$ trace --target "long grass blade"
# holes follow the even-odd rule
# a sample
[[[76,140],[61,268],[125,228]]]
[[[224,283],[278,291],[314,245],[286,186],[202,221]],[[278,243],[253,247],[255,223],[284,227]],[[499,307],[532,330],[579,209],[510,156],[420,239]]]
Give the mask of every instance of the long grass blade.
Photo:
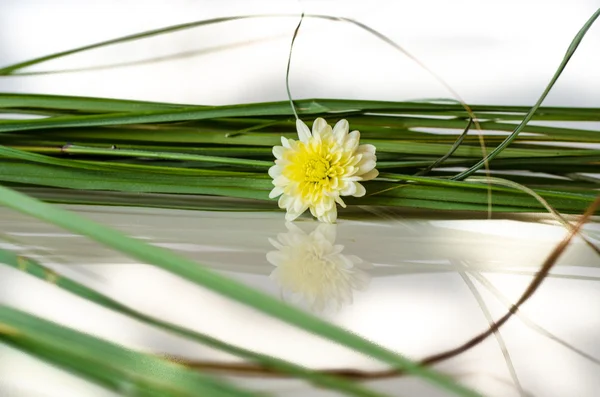
[[[382,397],[383,395],[352,382],[308,369],[296,364],[270,356],[258,353],[226,343],[216,338],[172,324],[142,313],[124,305],[113,299],[69,278],[57,273],[34,260],[0,249],[0,262],[40,279],[51,283],[75,295],[113,311],[120,313],[148,324],[174,333],[211,347],[260,364],[268,369],[296,376],[307,380],[317,385],[335,390],[342,391],[349,395],[367,397]]]
[[[166,250],[147,244],[101,225],[99,225],[73,213],[62,210],[21,194],[5,187],[0,186],[0,203],[10,208],[91,238],[101,243],[118,250],[144,262],[149,263],[244,304],[249,304],[256,309],[308,331],[378,359],[392,366],[421,377],[453,393],[463,396],[479,396],[479,394],[456,383],[448,377],[430,369],[416,364],[402,356],[354,334],[322,320],[306,312],[276,300],[243,284],[233,281],[187,259],[178,256]]]
[[[534,114],[540,106],[564,70],[577,48],[589,29],[600,15],[600,9],[598,9],[584,25],[574,38],[567,51],[562,61],[551,80],[536,103],[530,110],[522,121],[506,139],[479,162],[467,170],[456,175],[453,179],[460,180],[465,178],[471,175],[482,167],[487,162],[492,160],[509,145],[513,142],[526,125],[532,118]]]

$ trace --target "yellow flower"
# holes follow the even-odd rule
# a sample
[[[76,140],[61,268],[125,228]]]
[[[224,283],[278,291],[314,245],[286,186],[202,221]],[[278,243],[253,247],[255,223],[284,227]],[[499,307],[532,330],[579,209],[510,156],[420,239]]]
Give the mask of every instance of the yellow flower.
[[[279,234],[277,240],[269,239],[270,243],[278,250],[267,253],[267,260],[276,267],[269,277],[280,285],[282,297],[288,302],[305,306],[316,312],[338,311],[345,305],[352,303],[355,290],[363,290],[369,285],[370,277],[367,271],[374,266],[353,255],[343,254],[344,246],[335,244],[337,225],[321,224],[313,231],[307,235],[304,231],[288,221],[285,225],[289,232]]]
[[[349,123],[345,120],[340,120],[332,129],[323,118],[317,118],[313,124],[312,133],[303,121],[297,119],[296,124],[299,140],[281,138],[282,146],[274,146],[273,153],[276,158],[275,163],[268,171],[273,180],[274,189],[269,194],[270,199],[280,196],[278,206],[287,210],[286,220],[292,221],[308,209],[322,222],[333,223],[337,218],[336,202],[346,208],[341,196],[363,197],[366,189],[358,182],[372,179],[377,177],[375,149],[374,145],[359,145],[360,133],[356,131],[349,132]]]

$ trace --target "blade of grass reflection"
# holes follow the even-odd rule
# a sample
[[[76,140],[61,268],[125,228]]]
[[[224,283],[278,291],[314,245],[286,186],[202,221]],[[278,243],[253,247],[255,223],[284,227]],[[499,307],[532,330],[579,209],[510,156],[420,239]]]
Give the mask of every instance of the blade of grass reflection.
[[[588,353],[578,348],[553,334],[552,333],[535,322],[521,310],[518,310],[515,314],[526,326],[539,333],[549,339],[561,345],[589,361],[599,366],[600,366],[600,359],[594,357]],[[495,296],[505,307],[511,309],[509,308],[513,305],[507,297],[478,271],[468,270],[468,273],[478,281],[483,286]],[[591,278],[585,277],[573,276],[567,278],[599,282],[600,278]],[[556,277],[560,275],[548,275],[548,277]]]
[[[522,397],[528,396],[530,394],[525,392],[520,381],[513,363],[508,349],[504,340],[499,330],[497,330],[493,333],[496,339],[499,347],[505,360],[508,371],[519,394]],[[490,312],[483,298],[471,280],[466,272],[463,270],[458,272],[459,274],[472,294],[484,316],[488,324],[492,327],[494,321]],[[455,265],[460,266],[459,264],[455,263]]]

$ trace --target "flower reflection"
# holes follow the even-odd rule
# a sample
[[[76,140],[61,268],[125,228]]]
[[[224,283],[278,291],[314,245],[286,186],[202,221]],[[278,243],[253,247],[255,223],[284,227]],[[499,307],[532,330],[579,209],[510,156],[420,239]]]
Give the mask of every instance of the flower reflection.
[[[313,311],[338,310],[345,305],[353,302],[353,291],[365,288],[368,284],[370,279],[369,274],[364,270],[373,266],[356,256],[343,254],[344,246],[335,244],[336,236],[336,225],[330,224],[320,224],[312,233],[307,234],[297,226],[289,222],[285,224],[289,232],[278,235],[277,240],[269,239],[270,243],[278,250],[267,253],[267,260],[276,267],[269,277],[280,285],[283,298],[293,303],[304,305]]]

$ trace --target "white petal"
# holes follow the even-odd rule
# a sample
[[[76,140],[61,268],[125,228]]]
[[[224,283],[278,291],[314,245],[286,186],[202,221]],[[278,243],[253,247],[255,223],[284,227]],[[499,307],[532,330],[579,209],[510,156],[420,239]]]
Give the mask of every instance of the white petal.
[[[370,144],[363,144],[358,147],[357,150],[358,153],[368,153],[375,154],[376,150],[376,148],[374,145]]]
[[[363,162],[370,160],[376,161],[377,158],[375,154],[367,152],[361,153],[355,152],[354,158],[359,158],[359,161],[356,163]]]
[[[349,152],[353,152],[357,149],[359,142],[360,138],[360,135],[359,131],[355,130],[350,133],[346,138],[346,139],[344,143],[344,151]]]
[[[312,127],[312,131],[313,135],[317,134],[321,134],[323,131],[328,125],[326,121],[322,118],[318,117],[314,122]]]
[[[314,207],[314,213],[311,206],[311,213],[315,214],[314,215],[314,216],[319,217],[323,215],[326,211],[326,209],[323,202],[321,201],[315,206]]]
[[[306,206],[300,198],[296,198],[294,202],[293,207],[294,211],[299,212],[304,212],[308,206]]]
[[[298,119],[296,121],[296,126],[299,138],[302,142],[306,143],[310,140],[311,135],[310,131],[308,127],[302,120]]]
[[[374,169],[362,175],[361,176],[363,181],[370,180],[371,180],[375,178],[379,175],[379,171],[376,169]]]
[[[273,149],[273,155],[276,157],[274,158],[280,159],[283,157],[284,149],[282,146],[274,146]]]
[[[315,212],[317,218],[322,216],[325,212],[329,211],[331,208],[335,206],[335,202],[334,202],[333,198],[326,196],[321,200],[317,204],[314,208],[314,214]]]
[[[281,195],[284,191],[282,187],[278,186],[277,186],[273,188],[269,194],[269,198],[273,199]]]
[[[277,266],[285,260],[285,256],[282,252],[278,251],[271,251],[267,253],[266,258],[268,262],[275,266]]]
[[[361,175],[365,174],[375,168],[376,164],[376,161],[371,159],[367,159],[366,161],[359,163],[359,169],[356,173],[356,175]]]
[[[272,238],[268,238],[268,240],[275,248],[279,250],[283,249],[284,246],[278,241]]]
[[[273,165],[275,166],[271,166],[268,171],[269,176],[274,179],[280,176],[282,172],[282,167],[278,165]]]
[[[285,194],[284,194],[282,195],[281,195],[278,201],[278,204],[279,208],[286,209],[287,209],[288,206],[291,200],[291,197]]]
[[[352,195],[355,197],[363,197],[366,193],[366,189],[360,183],[356,183],[355,181],[354,185],[356,186],[356,192]]]
[[[335,199],[335,201],[339,204],[344,208],[346,208],[346,205],[342,198],[340,196],[336,196]]]
[[[300,211],[294,211],[292,207],[292,209],[288,208],[288,210],[285,216],[286,221],[290,221],[289,222],[293,221],[301,215],[306,209],[306,208]]]
[[[335,140],[342,144],[344,139],[348,133],[349,129],[349,123],[344,119],[338,121],[335,125],[333,129],[333,134],[335,137]]]
[[[288,139],[282,136],[281,138],[282,146],[285,148],[290,148],[290,144]]]
[[[282,175],[279,175],[272,181],[273,185],[278,186],[285,186],[289,184],[289,182],[290,182],[288,178]]]
[[[337,208],[334,206],[331,210],[327,211],[324,215],[318,218],[318,220],[327,223],[335,223],[335,222],[337,218]]]
[[[349,181],[345,181],[345,185],[343,189],[340,191],[340,195],[346,196],[353,195],[354,195],[357,190],[356,183],[356,182]]]

